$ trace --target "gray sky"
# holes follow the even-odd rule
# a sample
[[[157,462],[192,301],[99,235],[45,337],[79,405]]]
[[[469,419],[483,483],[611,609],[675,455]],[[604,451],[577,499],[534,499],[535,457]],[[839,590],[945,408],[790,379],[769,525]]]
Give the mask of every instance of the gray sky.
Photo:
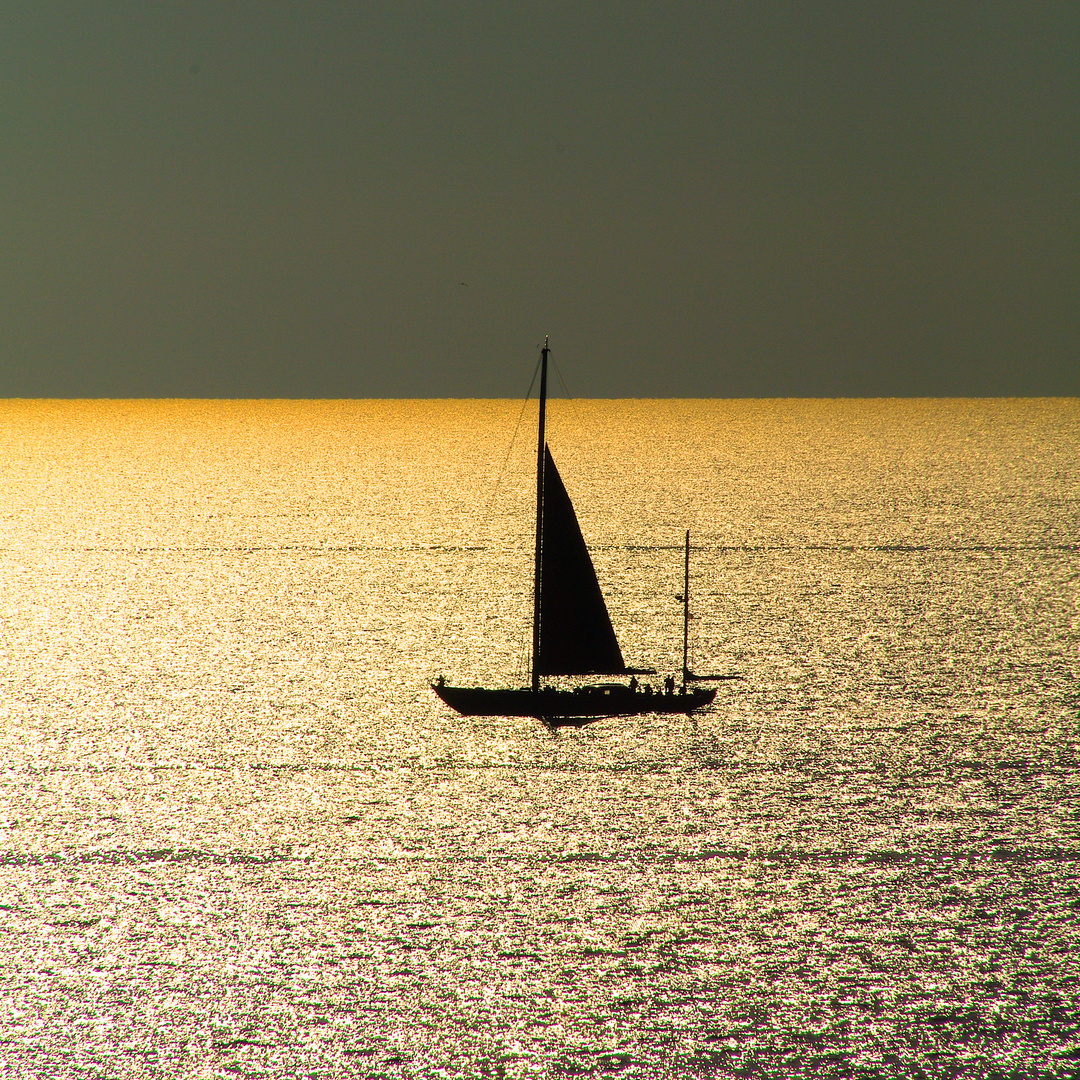
[[[545,332],[571,392],[579,396],[1080,394],[1080,4],[1069,2],[672,2],[344,2],[33,0],[0,9],[0,396],[521,396]]]

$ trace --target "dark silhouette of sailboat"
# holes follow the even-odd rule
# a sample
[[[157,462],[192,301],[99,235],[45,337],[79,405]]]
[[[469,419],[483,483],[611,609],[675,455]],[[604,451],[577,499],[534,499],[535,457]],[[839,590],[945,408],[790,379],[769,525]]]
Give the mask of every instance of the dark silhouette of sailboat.
[[[600,717],[654,713],[689,713],[712,702],[717,690],[689,687],[687,682],[732,676],[695,676],[688,668],[689,586],[689,535],[687,531],[684,591],[683,679],[677,691],[672,677],[666,681],[663,691],[638,685],[636,676],[656,674],[653,670],[626,666],[574,509],[545,440],[546,385],[549,348],[546,338],[541,351],[539,405],[531,686],[515,689],[449,686],[441,676],[433,685],[434,692],[450,707],[467,716],[534,716],[551,726],[580,726]],[[631,675],[629,684],[609,683],[562,688],[540,684],[548,676]]]

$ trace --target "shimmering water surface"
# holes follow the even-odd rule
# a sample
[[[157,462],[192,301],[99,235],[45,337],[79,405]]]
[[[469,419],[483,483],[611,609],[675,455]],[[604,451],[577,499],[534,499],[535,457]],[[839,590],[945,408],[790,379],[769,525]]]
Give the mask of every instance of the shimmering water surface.
[[[434,675],[492,685],[515,685],[524,675],[529,637],[533,411],[509,402],[0,403],[0,1074],[7,1076],[1076,1076],[1080,1070],[1080,614],[1080,401],[551,402],[550,443],[577,509],[628,661],[669,671],[679,664],[682,530],[692,529],[695,667],[744,673],[700,716],[612,720],[553,735],[531,719],[457,719],[427,689]]]

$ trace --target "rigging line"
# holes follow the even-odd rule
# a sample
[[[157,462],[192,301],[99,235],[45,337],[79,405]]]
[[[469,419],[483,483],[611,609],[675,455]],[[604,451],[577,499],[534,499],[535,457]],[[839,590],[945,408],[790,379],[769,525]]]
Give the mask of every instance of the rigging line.
[[[567,387],[557,363],[553,357],[550,357],[551,362],[559,382],[567,398],[574,401],[574,395],[572,395]]]
[[[523,417],[534,387],[540,366],[540,360],[538,360],[534,369],[533,375],[520,412],[503,462],[496,479],[495,484],[485,508],[484,515],[485,520],[488,520],[491,507],[506,471],[517,436],[520,430]]]
[[[540,369],[541,360],[538,358],[505,456],[481,516],[482,523],[490,530],[490,516],[492,507],[507,469],[516,439],[521,428],[522,421]],[[444,622],[444,639],[451,633],[450,627],[456,620],[464,599],[463,594],[465,590],[459,589],[455,591],[448,618]],[[473,576],[477,554],[475,549],[470,549],[466,562],[464,578],[467,583]]]
[[[549,414],[549,424],[557,427],[561,430],[565,430],[567,423],[572,427],[576,427],[580,418],[579,410],[577,408],[577,400],[569,390],[563,377],[557,362],[553,356],[549,356],[549,360],[559,384],[565,396],[564,400],[570,404],[569,408],[563,410],[563,416],[564,424],[560,426],[558,421],[559,411],[556,410]]]

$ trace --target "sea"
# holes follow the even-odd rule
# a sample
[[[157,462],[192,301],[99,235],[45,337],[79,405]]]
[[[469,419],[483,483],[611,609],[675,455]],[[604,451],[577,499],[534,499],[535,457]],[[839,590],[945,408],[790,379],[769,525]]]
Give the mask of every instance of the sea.
[[[2,401],[0,421],[0,1078],[208,1077],[896,1077],[1033,1078],[1080,1075],[1080,399],[549,401],[548,441],[574,504],[627,662],[677,676],[682,664],[683,546],[690,530],[691,667],[728,676],[711,706],[695,715],[619,717],[556,732],[529,718],[461,718],[435,698],[431,682],[517,687],[529,677],[536,404],[505,401]]]

